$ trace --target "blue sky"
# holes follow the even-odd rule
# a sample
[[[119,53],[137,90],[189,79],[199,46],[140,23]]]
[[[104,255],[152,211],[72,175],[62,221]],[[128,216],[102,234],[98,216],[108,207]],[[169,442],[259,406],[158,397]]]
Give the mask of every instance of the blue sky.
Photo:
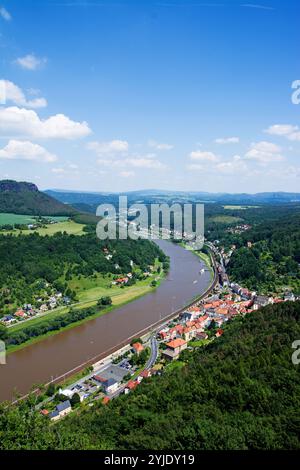
[[[129,1],[99,0],[0,0],[0,112],[0,177],[32,181],[42,188],[58,188],[82,190],[113,191],[152,188],[217,192],[299,191],[300,165],[300,106],[292,102],[292,93],[296,103],[300,100],[300,81],[292,90],[292,84],[300,79],[300,50],[299,7],[297,1],[265,0],[198,1],[192,0]]]

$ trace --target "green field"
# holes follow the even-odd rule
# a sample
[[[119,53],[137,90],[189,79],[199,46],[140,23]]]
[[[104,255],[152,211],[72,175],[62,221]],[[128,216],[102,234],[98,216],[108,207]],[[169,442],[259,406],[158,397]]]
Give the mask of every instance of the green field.
[[[66,232],[71,235],[80,235],[84,234],[83,229],[85,225],[77,223],[73,221],[63,217],[59,217],[55,218],[52,219],[65,219],[55,224],[48,225],[44,228],[39,228],[35,230],[24,230],[4,231],[3,234],[10,234],[17,235],[21,234],[24,235],[28,235],[33,233],[37,233],[42,236],[49,235],[53,235],[59,232]],[[26,223],[24,222],[14,222],[17,223]],[[31,222],[25,222],[28,223],[33,223]],[[25,217],[24,215],[20,217]]]
[[[9,213],[0,213],[0,227],[4,225],[25,224],[23,225],[33,224],[37,221],[34,217],[35,216],[28,215],[24,215]],[[54,217],[47,216],[47,220],[48,219],[60,222],[69,220],[67,219],[69,218],[60,216]]]
[[[82,321],[68,325],[58,331],[50,332],[19,345],[8,347],[8,353],[12,353],[29,345],[40,341],[51,335],[56,334],[63,330],[70,329],[84,322],[103,315],[109,312],[115,308],[125,304],[146,294],[152,291],[156,288],[149,285],[154,278],[158,278],[157,287],[164,276],[163,270],[160,275],[156,274],[154,276],[141,281],[137,281],[135,285],[123,288],[116,286],[109,287],[110,279],[101,275],[97,275],[97,279],[85,278],[70,280],[69,285],[76,290],[79,301],[71,306],[77,309],[94,307],[101,296],[110,296],[113,302],[112,306],[100,311],[94,315]],[[46,312],[30,320],[17,323],[8,329],[10,332],[19,331],[29,326],[35,326],[68,312],[70,307],[68,306],[61,306],[50,312]]]
[[[146,279],[138,282],[132,286],[121,288],[118,286],[114,285],[110,288],[109,286],[111,281],[109,278],[98,275],[96,279],[84,278],[71,280],[68,284],[71,289],[76,291],[81,306],[88,307],[94,304],[100,297],[109,295],[112,299],[114,305],[118,305],[136,296],[142,295],[148,291],[150,283],[152,279]]]
[[[203,340],[198,340],[190,341],[188,344],[189,346],[194,347],[201,347],[206,346],[206,345],[211,343],[212,341],[212,339],[201,339]]]
[[[209,222],[213,222],[221,224],[229,224],[241,222],[243,221],[243,219],[239,217],[230,216],[222,215],[218,215],[220,216],[216,216],[209,218]]]
[[[261,207],[259,206],[249,206],[233,205],[226,205],[222,207],[226,210],[239,210],[256,209]]]
[[[36,223],[36,219],[34,216],[28,215],[24,215],[9,213],[0,213],[0,227],[6,225],[13,225],[18,224],[23,225],[27,225]],[[67,221],[69,217],[57,216],[48,216],[45,218],[55,221],[60,222]]]

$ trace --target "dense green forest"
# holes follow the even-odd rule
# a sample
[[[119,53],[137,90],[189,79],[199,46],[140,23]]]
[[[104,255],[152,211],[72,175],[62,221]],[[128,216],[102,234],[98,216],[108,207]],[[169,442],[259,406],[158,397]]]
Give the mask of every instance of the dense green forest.
[[[34,303],[37,297],[45,290],[53,288],[72,298],[73,294],[68,287],[68,281],[74,276],[91,276],[97,273],[108,274],[126,273],[131,271],[131,261],[143,270],[148,270],[149,265],[153,265],[156,258],[165,263],[167,258],[157,245],[147,240],[134,241],[130,239],[126,240],[112,240],[102,241],[97,238],[94,231],[83,236],[68,235],[64,233],[58,233],[52,236],[39,236],[36,232],[27,236],[0,235],[0,257],[1,261],[0,280],[0,307],[3,311],[10,306],[21,305],[25,303]],[[111,258],[107,260],[107,253],[111,254]]]
[[[1,406],[0,411],[0,449],[11,449],[185,449],[300,449],[300,383],[299,366],[292,363],[292,343],[300,337],[300,303],[287,303],[269,306],[245,317],[234,320],[228,324],[222,337],[205,347],[192,352],[184,351],[182,358],[186,364],[183,368],[165,372],[162,376],[144,380],[140,386],[128,396],[122,396],[112,401],[108,406],[98,405],[69,416],[56,425],[50,425],[46,418],[32,412],[35,401],[34,397],[18,406]]]
[[[32,339],[51,332],[58,331],[63,328],[74,323],[81,321],[100,313],[98,312],[106,307],[99,302],[96,307],[92,307],[85,309],[70,309],[68,313],[63,314],[51,319],[46,319],[42,323],[35,325],[30,325],[30,323],[21,330],[12,332],[6,330],[2,327],[3,335],[1,339],[1,330],[0,333],[0,339],[4,340],[7,347],[23,344]]]
[[[300,294],[300,214],[297,212],[290,214],[285,214],[272,220],[254,225],[248,232],[242,234],[235,240],[237,244],[238,248],[232,255],[228,269],[230,278],[239,282],[248,288],[267,293],[278,292],[291,288],[296,294]],[[247,247],[247,241],[252,243],[251,247]]]
[[[23,182],[19,183],[15,181],[7,180],[2,180],[0,183],[0,212],[9,213],[32,215],[57,216],[71,216],[77,213],[75,209],[68,205],[62,203],[44,193],[40,192],[34,184]]]

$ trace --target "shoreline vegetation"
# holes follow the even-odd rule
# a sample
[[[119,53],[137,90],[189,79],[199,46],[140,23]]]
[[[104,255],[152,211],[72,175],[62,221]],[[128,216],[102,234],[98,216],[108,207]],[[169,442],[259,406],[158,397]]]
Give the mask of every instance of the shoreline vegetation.
[[[71,310],[76,312],[84,309],[91,310],[91,313],[79,320],[68,324],[56,330],[49,331],[44,334],[34,337],[23,343],[16,345],[9,345],[7,348],[7,356],[21,350],[34,344],[41,342],[50,337],[76,327],[100,317],[109,313],[152,292],[157,289],[167,276],[169,271],[165,272],[162,268],[156,277],[156,281],[155,285],[151,285],[150,279],[146,286],[145,281],[137,281],[138,286],[136,285],[125,288],[125,292],[120,295],[129,294],[129,290],[135,291],[140,287],[144,287],[143,291],[129,296],[126,300],[118,301],[119,299],[112,299],[117,301],[111,305],[101,309],[96,307],[96,300],[87,302],[90,304],[87,308],[86,302],[81,302],[86,306],[77,308],[75,303]],[[26,322],[17,324],[11,328],[12,332],[19,331],[32,326],[40,325],[61,316],[63,312],[67,313],[71,309],[67,307],[64,307],[60,309],[56,309],[57,311],[29,321],[27,325]],[[193,254],[202,260],[210,271],[210,283],[214,275],[210,257],[205,253],[192,250]],[[186,245],[182,242],[181,246],[186,249]],[[156,263],[156,268],[160,264],[157,260]],[[92,312],[93,308],[98,310],[94,313]],[[109,294],[109,289],[107,289],[107,294]],[[75,373],[77,374],[81,372],[80,371]]]
[[[214,272],[210,255],[202,250],[191,250],[188,248],[186,243],[182,241],[182,242],[177,243],[185,249],[187,249],[190,251],[203,261],[207,269],[209,270],[210,274],[210,282],[214,276]],[[205,250],[205,245],[203,247]]]
[[[143,240],[137,247],[132,240],[100,242],[93,234],[94,226],[78,224],[71,220],[50,224],[35,231],[26,230],[17,236],[2,235],[1,255],[5,268],[1,274],[2,296],[1,311],[8,318],[16,312],[26,318],[23,308],[28,311],[27,318],[7,326],[1,326],[1,337],[6,343],[7,354],[10,354],[66,330],[103,315],[134,300],[156,289],[169,271],[169,259],[157,246]],[[78,229],[70,235],[66,231],[55,233],[59,228],[72,224]],[[110,298],[109,304],[100,304],[102,298]],[[51,233],[39,233],[39,230],[50,230]]]
[[[69,384],[74,382],[87,375],[89,367],[86,364],[82,369],[78,370],[74,373],[69,374],[71,375],[66,374],[64,375],[68,377],[61,380],[61,381],[57,382],[57,385],[62,385],[65,387]],[[203,261],[208,269],[210,269],[211,276],[210,279],[210,283],[213,281],[214,273],[210,256],[204,252],[192,250],[191,251]],[[187,307],[192,301],[192,304],[207,294],[203,294],[198,295],[192,299],[188,302]],[[185,249],[187,249],[186,245],[183,242],[179,244]],[[101,314],[109,313],[107,312],[114,310],[114,308],[111,308],[106,311]],[[204,343],[202,339],[201,344],[202,346],[210,343],[205,341]],[[167,275],[167,273],[163,277],[160,282],[164,280]],[[115,350],[112,354],[116,354]],[[142,294],[141,297],[146,294]],[[154,289],[158,287],[157,285]],[[136,300],[137,298],[132,299]],[[145,335],[146,333],[142,333]],[[129,303],[130,301],[126,302]]]
[[[296,368],[291,366],[290,349],[298,325],[300,302],[270,305],[261,309],[254,315],[248,315],[244,318],[235,318],[224,327],[224,333],[220,338],[183,351],[178,361],[169,364],[162,375],[143,381],[139,387],[128,395],[121,394],[105,406],[103,400],[97,398],[91,410],[88,405],[81,409],[74,404],[74,412],[54,425],[38,412],[39,403],[33,393],[19,403],[0,405],[3,434],[0,447],[4,449],[35,449],[89,450],[106,447],[117,449],[147,449],[152,441],[155,449],[166,449],[178,446],[204,450],[213,448],[243,450],[259,450],[266,448],[275,450],[299,448],[299,436],[296,419],[291,418],[297,416],[297,389],[299,382]],[[286,384],[278,401],[278,376]],[[11,432],[18,423],[18,439],[10,440]],[[77,380],[92,372],[88,368],[76,374]],[[202,430],[201,439],[194,439],[200,425]],[[186,407],[186,396],[193,404],[192,410]],[[270,343],[270,331],[279,331]],[[230,361],[221,361],[225,357],[230,356]],[[183,429],[179,436],[174,430]],[[69,376],[64,386],[71,381]],[[272,362],[272,372],[268,366]]]
[[[64,307],[60,311],[51,313],[29,321],[28,324],[24,323],[20,323],[9,329],[13,332],[17,331],[21,331],[32,326],[40,325],[55,319],[55,318],[67,313],[69,315],[70,311],[79,312],[82,310],[90,310],[92,314],[89,314],[85,317],[77,321],[68,324],[57,330],[49,331],[46,333],[30,339],[18,345],[11,345],[7,346],[7,355],[14,353],[31,345],[42,341],[50,337],[76,327],[86,322],[93,320],[111,312],[112,311],[123,306],[148,294],[157,289],[166,277],[168,273],[162,270],[157,276],[155,285],[151,285],[150,281],[146,287],[144,280],[136,282],[145,285],[143,292],[137,292],[137,285],[125,288],[127,291],[131,290],[138,293],[132,295],[128,295],[127,299],[120,302],[116,302],[109,306],[101,309],[96,305],[98,301],[94,300],[89,302],[91,304],[88,308],[82,307],[76,308],[76,306],[69,308]],[[97,311],[93,313],[93,309],[97,309]],[[109,289],[107,289],[107,294],[109,294]],[[125,293],[129,294],[126,290]]]

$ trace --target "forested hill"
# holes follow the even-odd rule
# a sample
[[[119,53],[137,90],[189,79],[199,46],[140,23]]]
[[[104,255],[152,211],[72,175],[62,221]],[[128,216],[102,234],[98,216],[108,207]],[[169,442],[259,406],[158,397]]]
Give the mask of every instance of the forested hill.
[[[300,295],[300,216],[299,209],[295,207],[294,211],[289,210],[284,214],[280,213],[272,220],[267,220],[254,226],[251,230],[247,231],[242,234],[234,241],[238,248],[233,254],[228,267],[228,271],[230,278],[244,286],[267,294],[270,293],[283,292],[287,289],[292,289],[295,294]],[[247,241],[251,241],[251,247],[247,246]]]
[[[300,338],[300,302],[269,306],[242,319],[236,319],[227,325],[223,336],[209,345],[194,352],[184,351],[181,359],[187,364],[182,368],[167,372],[161,377],[154,377],[144,382],[131,394],[114,400],[107,406],[100,404],[78,414],[71,415],[56,425],[49,425],[48,421],[31,412],[31,405],[27,402],[16,408],[2,408],[0,412],[0,449],[174,449],[183,450],[206,449],[300,449],[300,366],[292,363],[292,343]]]
[[[10,213],[32,215],[57,216],[72,216],[78,212],[73,208],[60,202],[52,197],[39,191],[35,184],[23,182],[18,182],[10,180],[2,180],[0,183],[0,213]]]

